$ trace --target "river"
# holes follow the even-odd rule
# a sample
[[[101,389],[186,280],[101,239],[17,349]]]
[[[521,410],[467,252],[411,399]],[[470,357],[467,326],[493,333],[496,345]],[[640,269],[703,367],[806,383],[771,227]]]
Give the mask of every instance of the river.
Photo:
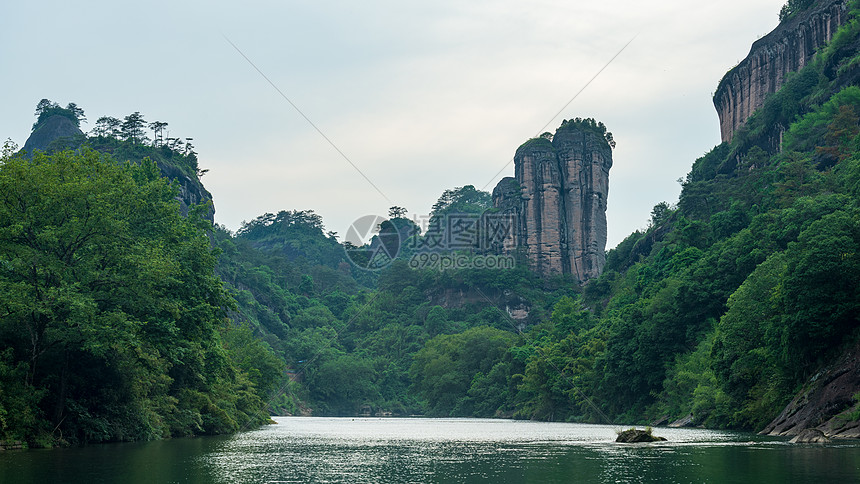
[[[480,419],[350,418],[277,417],[277,424],[231,436],[165,440],[153,442],[97,445],[80,448],[0,452],[0,483],[235,483],[250,482],[293,483],[305,482],[384,483],[434,482],[439,483],[482,482],[537,483],[600,482],[672,483],[727,482],[779,483],[790,482],[860,482],[860,442],[848,441],[825,445],[792,445],[783,439],[763,438],[754,434],[696,429],[655,428],[654,433],[669,440],[658,444],[614,444],[614,438],[621,427],[614,426]]]

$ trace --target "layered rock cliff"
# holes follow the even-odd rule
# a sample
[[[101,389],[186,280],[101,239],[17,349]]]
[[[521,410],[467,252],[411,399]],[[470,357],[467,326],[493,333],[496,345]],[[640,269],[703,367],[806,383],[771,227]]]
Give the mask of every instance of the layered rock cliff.
[[[493,204],[500,212],[515,215],[514,230],[504,242],[504,251],[511,252],[515,247],[524,252],[535,270],[545,275],[568,274],[582,282],[599,276],[605,263],[606,227],[606,211],[608,192],[608,176],[612,163],[611,148],[603,127],[598,128],[594,120],[564,122],[552,138],[535,138],[521,145],[515,154],[515,177],[502,179],[493,191]]]
[[[753,44],[748,56],[726,74],[719,84],[713,99],[719,117],[722,142],[731,141],[735,132],[764,102],[766,96],[777,91],[783,84],[788,73],[798,71],[811,60],[817,49],[828,43],[838,28],[848,20],[848,0],[820,0],[809,8],[784,21],[773,31]]]

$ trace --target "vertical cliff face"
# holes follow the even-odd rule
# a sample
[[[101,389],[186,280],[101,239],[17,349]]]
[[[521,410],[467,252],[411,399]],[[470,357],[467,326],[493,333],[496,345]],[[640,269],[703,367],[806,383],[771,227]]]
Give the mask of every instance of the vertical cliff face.
[[[567,274],[582,282],[597,277],[605,264],[606,226],[606,203],[608,195],[608,175],[612,162],[611,149],[602,132],[572,122],[561,125],[552,139],[540,138],[533,139],[520,146],[515,155],[515,178],[504,178],[493,191],[493,204],[499,211],[516,214],[516,229],[504,243],[506,252],[514,246],[518,247],[526,254],[534,269],[544,275]]]
[[[66,116],[56,115],[47,119],[36,128],[31,134],[26,141],[23,148],[27,153],[32,153],[34,150],[47,151],[52,143],[65,140],[72,141],[80,138],[85,135],[74,122]]]
[[[847,0],[821,0],[809,8],[784,21],[772,32],[754,43],[748,56],[724,76],[715,93],[713,101],[719,117],[722,141],[731,141],[734,133],[764,102],[766,96],[777,91],[783,85],[786,74],[799,70],[809,62],[818,48],[829,42],[836,30],[848,20]]]

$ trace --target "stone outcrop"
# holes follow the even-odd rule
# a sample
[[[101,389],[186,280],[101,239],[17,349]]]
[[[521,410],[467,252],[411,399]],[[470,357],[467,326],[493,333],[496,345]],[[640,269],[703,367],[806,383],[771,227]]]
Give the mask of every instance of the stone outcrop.
[[[766,96],[777,91],[783,84],[788,73],[798,71],[811,60],[817,49],[829,42],[836,30],[848,20],[847,0],[821,0],[813,6],[784,21],[773,31],[753,44],[748,56],[724,76],[715,92],[713,101],[719,117],[722,141],[731,141],[734,133],[764,103]]]
[[[44,151],[48,151],[52,144],[64,141],[70,141],[82,138],[84,134],[72,120],[62,115],[54,115],[47,119],[33,131],[26,141],[23,148],[26,152],[31,154],[35,150]]]
[[[504,251],[522,250],[536,271],[544,275],[562,274],[571,275],[581,282],[598,277],[605,263],[606,227],[606,212],[608,192],[608,176],[612,163],[612,151],[602,132],[574,122],[565,122],[551,139],[535,138],[520,146],[515,155],[515,178],[503,178],[493,191],[493,205],[499,212],[513,215],[514,229],[503,243]]]
[[[796,436],[790,440],[790,443],[827,443],[831,440],[821,431],[817,429],[805,429],[800,433]]]
[[[632,428],[631,429],[625,430],[619,433],[616,439],[616,443],[645,443],[666,441],[666,438],[652,435],[651,429],[643,430]]]
[[[672,422],[668,424],[668,427],[675,428],[693,427],[695,426],[694,422],[694,418],[693,414],[688,414],[688,415]]]
[[[176,198],[180,203],[180,209],[183,216],[187,216],[190,205],[197,205],[212,201],[212,196],[197,177],[191,177],[176,167],[162,163],[158,165],[163,177],[176,182],[179,188],[179,193]],[[214,223],[214,203],[206,213],[206,217],[209,221]]]
[[[860,391],[860,341],[842,354],[835,362],[812,377],[803,388],[774,420],[765,427],[761,434],[776,436],[796,436],[808,429],[816,429],[829,438],[860,438],[860,423],[857,419],[858,405],[854,398]]]
[[[430,307],[438,305],[446,309],[452,309],[468,307],[489,307],[503,308],[514,323],[519,331],[524,331],[529,323],[529,317],[531,310],[531,302],[508,290],[496,290],[489,288],[477,289],[473,287],[462,286],[460,287],[437,287],[430,290],[426,293]]]

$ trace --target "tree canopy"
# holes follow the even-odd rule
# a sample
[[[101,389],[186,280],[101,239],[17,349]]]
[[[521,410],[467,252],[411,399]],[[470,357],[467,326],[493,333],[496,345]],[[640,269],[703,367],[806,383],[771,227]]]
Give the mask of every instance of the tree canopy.
[[[262,401],[248,375],[232,363],[219,334],[228,330],[226,312],[234,304],[214,272],[216,259],[204,230],[206,224],[193,213],[186,219],[179,214],[176,187],[169,184],[152,162],[120,165],[92,150],[79,152],[35,153],[31,159],[7,154],[0,162],[0,349],[0,436],[23,438],[36,445],[142,439],[230,431],[261,419]]]

